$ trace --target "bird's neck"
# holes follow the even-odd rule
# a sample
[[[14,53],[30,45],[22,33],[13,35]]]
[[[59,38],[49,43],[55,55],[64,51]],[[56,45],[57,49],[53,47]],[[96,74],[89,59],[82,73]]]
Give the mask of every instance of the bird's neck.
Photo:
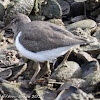
[[[25,24],[21,22],[13,26],[13,29],[12,29],[14,33],[14,41],[15,39],[18,34],[22,29],[24,25]]]
[[[20,31],[22,31],[23,28],[25,24],[29,23],[30,22],[32,21],[28,18],[30,17],[24,18],[22,17],[20,21],[14,25],[12,31],[13,29],[14,35],[14,41],[16,37]]]

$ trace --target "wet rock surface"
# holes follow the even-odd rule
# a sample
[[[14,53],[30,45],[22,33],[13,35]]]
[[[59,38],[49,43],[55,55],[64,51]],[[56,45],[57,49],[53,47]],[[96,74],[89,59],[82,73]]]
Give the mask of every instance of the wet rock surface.
[[[61,66],[61,67],[56,69],[54,73],[53,71],[53,74],[49,77],[52,79],[56,79],[58,81],[64,81],[64,82],[73,77],[73,78],[76,77],[77,78],[81,76],[81,69],[79,65],[75,62],[71,61],[67,61],[69,62],[65,62],[67,63]]]
[[[47,72],[47,68],[45,64],[41,64],[42,68],[40,72],[36,78],[36,82],[31,86],[29,82],[36,69],[36,66],[34,61],[32,61],[28,60],[21,55],[17,50],[14,43],[13,37],[13,33],[11,30],[1,31],[0,32],[0,95],[1,95],[0,99],[3,100],[7,100],[11,97],[11,100],[62,100],[100,100],[100,23],[99,25],[100,19],[100,0],[1,0],[0,3],[0,30],[10,23],[10,22],[13,17],[13,15],[19,12],[28,15],[34,22],[34,20],[38,20],[47,21],[53,23],[62,27],[76,35],[85,39],[90,42],[87,44],[82,45],[74,48],[73,49],[68,59],[65,63],[62,62],[64,58],[64,56],[62,56],[58,58],[54,62],[50,62],[51,69],[51,73],[49,75]]]

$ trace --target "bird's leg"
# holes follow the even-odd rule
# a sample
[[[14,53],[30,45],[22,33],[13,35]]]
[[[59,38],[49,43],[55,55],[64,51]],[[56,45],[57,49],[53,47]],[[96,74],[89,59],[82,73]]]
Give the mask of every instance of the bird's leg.
[[[69,56],[72,51],[72,49],[70,49],[66,54],[63,60],[59,66],[57,67],[61,67],[62,65],[66,65],[66,62]]]
[[[34,74],[29,83],[31,85],[34,81],[36,77],[40,71],[41,68],[39,62],[37,62],[36,70]]]
[[[72,51],[72,49],[70,49],[66,54],[63,60],[64,64],[66,62],[69,56]]]
[[[48,76],[51,74],[50,63],[49,61],[46,61],[47,71]]]

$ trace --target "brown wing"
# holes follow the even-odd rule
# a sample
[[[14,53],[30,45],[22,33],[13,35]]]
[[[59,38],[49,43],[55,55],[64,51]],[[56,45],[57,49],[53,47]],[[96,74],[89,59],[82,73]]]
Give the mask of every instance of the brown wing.
[[[48,50],[60,47],[63,47],[69,45],[74,45],[83,43],[87,42],[85,40],[81,39],[69,32],[56,25],[51,23],[38,21],[33,21],[35,22],[28,23],[28,27],[25,28],[23,32],[22,30],[22,36],[20,37],[20,41],[23,46],[27,49],[34,52]]]

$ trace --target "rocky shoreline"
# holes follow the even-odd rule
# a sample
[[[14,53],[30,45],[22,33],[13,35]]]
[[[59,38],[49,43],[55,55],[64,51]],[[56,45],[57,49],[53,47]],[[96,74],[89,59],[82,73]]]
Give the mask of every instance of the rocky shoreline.
[[[28,83],[34,73],[35,69],[32,68],[33,64],[35,66],[34,62],[30,60],[26,60],[16,49],[13,38],[13,32],[10,30],[2,31],[0,34],[0,98],[1,100],[5,100],[10,98],[12,100],[100,100],[100,13],[100,0],[4,0],[0,1],[0,30],[9,24],[13,18],[14,15],[19,12],[28,15],[32,21],[36,20],[47,21],[58,25],[64,28],[74,34],[87,40],[88,41],[92,41],[94,42],[86,45],[82,45],[74,48],[65,64],[64,64],[59,67],[59,66],[64,58],[64,56],[59,57],[56,61],[50,63],[51,69],[51,75],[48,76],[46,73],[47,70],[44,63],[40,65],[44,67],[43,68],[37,77],[37,81],[36,82],[33,86],[29,86]]]

